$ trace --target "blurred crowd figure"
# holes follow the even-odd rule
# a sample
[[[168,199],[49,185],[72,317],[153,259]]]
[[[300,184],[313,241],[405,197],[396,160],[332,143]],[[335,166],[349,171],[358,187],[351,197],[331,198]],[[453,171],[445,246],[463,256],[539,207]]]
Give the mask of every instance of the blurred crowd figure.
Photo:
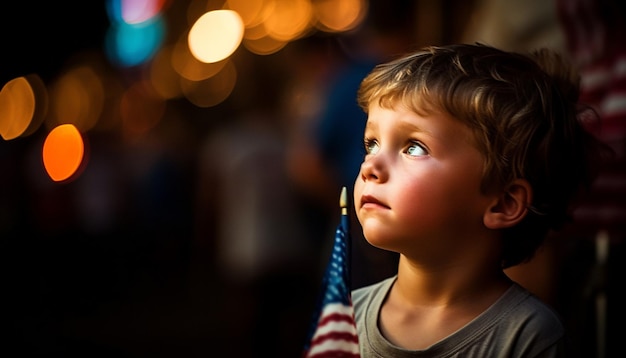
[[[223,345],[224,356],[250,357],[257,356],[289,357],[298,356],[303,346],[320,280],[317,265],[323,232],[319,213],[311,210],[289,177],[286,165],[287,146],[286,135],[288,124],[283,109],[288,75],[282,62],[253,60],[243,55],[237,64],[238,75],[246,78],[247,86],[235,90],[230,101],[237,110],[237,114],[212,130],[202,143],[198,158],[196,209],[196,238],[204,253],[196,260],[211,260],[216,277],[215,293],[222,298],[215,322],[220,324],[218,341]]]

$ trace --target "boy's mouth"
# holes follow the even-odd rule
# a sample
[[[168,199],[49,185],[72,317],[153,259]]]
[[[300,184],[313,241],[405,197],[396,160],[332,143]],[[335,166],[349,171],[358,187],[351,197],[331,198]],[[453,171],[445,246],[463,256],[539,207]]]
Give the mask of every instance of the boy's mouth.
[[[375,197],[370,195],[364,195],[361,197],[360,204],[361,202],[361,207],[363,207],[367,205],[384,207],[385,208],[389,208],[389,206],[388,206],[379,200]]]

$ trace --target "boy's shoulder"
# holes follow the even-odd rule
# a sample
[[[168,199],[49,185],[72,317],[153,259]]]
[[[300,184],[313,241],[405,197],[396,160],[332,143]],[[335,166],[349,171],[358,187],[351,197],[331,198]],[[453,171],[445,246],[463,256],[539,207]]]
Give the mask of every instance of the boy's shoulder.
[[[524,322],[530,326],[534,326],[538,329],[544,329],[557,335],[562,335],[564,330],[560,316],[552,307],[537,297],[519,284],[514,283],[504,295],[498,301],[500,315],[504,318],[503,321],[511,323],[514,326],[520,322]]]
[[[352,299],[353,303],[360,302],[381,294],[385,297],[393,283],[396,279],[398,275],[395,275],[390,277],[374,283],[352,290]]]

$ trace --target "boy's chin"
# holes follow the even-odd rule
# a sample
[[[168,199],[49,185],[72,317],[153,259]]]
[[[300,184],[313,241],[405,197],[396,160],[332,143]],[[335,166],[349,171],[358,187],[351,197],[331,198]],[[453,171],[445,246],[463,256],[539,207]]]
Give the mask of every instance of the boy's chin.
[[[370,245],[379,249],[385,250],[388,251],[393,251],[395,252],[394,246],[392,241],[389,237],[385,236],[377,235],[364,235],[366,240]]]

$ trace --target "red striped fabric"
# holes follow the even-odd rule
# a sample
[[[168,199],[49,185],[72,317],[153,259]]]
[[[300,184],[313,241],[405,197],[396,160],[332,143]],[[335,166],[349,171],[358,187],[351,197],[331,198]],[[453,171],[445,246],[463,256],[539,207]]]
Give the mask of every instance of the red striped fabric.
[[[581,101],[593,106],[601,118],[600,126],[591,128],[598,137],[613,147],[616,153],[616,158],[604,167],[594,185],[591,194],[573,214],[578,225],[575,229],[579,234],[581,229],[591,237],[595,237],[594,231],[601,229],[608,231],[612,238],[624,238],[626,234],[626,159],[626,24],[624,3],[614,0],[557,0],[557,8],[560,20],[564,30],[568,50],[581,75]]]
[[[325,306],[321,314],[317,329],[311,341],[311,345],[306,356],[308,358],[355,358],[359,356],[358,338],[353,316],[353,309],[351,305],[347,306],[341,303],[336,303]]]

